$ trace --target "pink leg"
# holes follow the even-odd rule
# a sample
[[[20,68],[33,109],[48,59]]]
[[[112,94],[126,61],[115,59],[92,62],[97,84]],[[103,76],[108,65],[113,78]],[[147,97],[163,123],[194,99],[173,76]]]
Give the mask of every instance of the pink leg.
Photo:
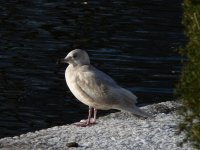
[[[96,123],[96,121],[97,109],[94,108],[94,122],[92,123]]]
[[[89,126],[96,123],[96,117],[97,111],[94,107],[94,118],[91,118],[92,114],[92,112],[93,108],[91,107],[89,107],[88,118],[87,120],[81,120],[80,122],[74,123],[75,125],[83,127]]]
[[[92,114],[92,109],[94,108],[90,107],[89,106],[88,118],[86,124],[87,125],[91,124],[90,123],[91,116]]]

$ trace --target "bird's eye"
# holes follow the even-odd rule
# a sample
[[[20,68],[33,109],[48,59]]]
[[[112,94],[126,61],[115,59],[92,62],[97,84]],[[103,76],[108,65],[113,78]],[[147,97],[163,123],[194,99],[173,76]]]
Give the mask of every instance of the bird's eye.
[[[75,54],[74,53],[73,58],[77,58],[77,54]]]

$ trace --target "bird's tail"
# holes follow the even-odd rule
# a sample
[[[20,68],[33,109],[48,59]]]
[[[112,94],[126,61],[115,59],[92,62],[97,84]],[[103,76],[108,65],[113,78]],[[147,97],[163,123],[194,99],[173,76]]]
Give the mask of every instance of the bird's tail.
[[[134,106],[132,107],[125,108],[120,110],[124,111],[129,112],[135,115],[145,118],[152,118],[154,117],[150,114],[142,110],[138,107],[136,106]]]

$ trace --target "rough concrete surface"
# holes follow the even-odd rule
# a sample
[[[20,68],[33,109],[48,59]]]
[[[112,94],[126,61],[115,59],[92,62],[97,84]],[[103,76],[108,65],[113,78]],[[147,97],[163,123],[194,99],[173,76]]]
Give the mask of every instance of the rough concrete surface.
[[[29,133],[18,136],[0,139],[0,149],[3,150],[61,150],[72,149],[83,150],[87,149],[96,150],[159,150],[192,150],[191,146],[187,143],[180,147],[178,145],[182,140],[185,136],[182,134],[176,134],[177,130],[177,125],[180,119],[177,115],[175,111],[179,103],[169,101],[142,107],[142,109],[154,115],[153,120],[152,118],[146,119],[138,118],[128,113],[119,112],[111,114],[107,116],[101,117],[97,120],[99,122],[95,125],[90,127],[78,127],[74,125],[70,125],[58,126],[34,132],[35,133]]]

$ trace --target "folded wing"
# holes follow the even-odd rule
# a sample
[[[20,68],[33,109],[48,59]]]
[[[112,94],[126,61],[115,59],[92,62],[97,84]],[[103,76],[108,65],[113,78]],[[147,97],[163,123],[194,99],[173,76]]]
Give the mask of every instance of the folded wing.
[[[116,108],[119,104],[120,106],[125,105],[131,105],[135,103],[136,101],[136,96],[135,96],[130,92],[125,89],[121,88],[113,79],[104,73],[91,66],[81,66],[78,71],[77,69],[76,83],[79,88],[94,101],[94,105],[102,109],[107,109]]]

